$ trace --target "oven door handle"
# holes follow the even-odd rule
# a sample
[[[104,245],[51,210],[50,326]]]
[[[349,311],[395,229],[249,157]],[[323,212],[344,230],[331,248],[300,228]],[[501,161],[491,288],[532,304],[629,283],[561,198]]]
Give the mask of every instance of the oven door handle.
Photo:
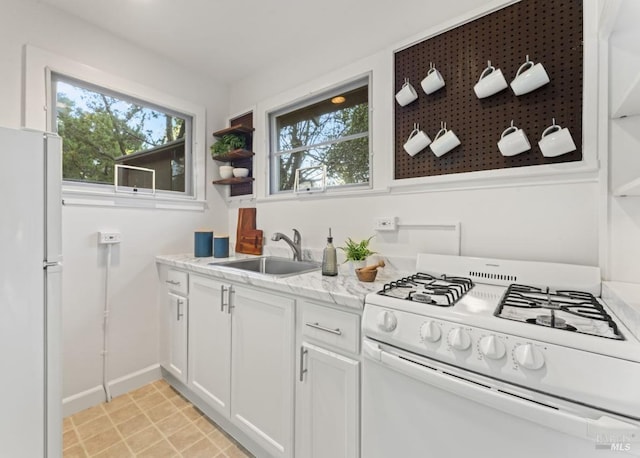
[[[597,438],[612,437],[640,437],[640,423],[622,421],[602,413],[598,418],[590,418],[548,406],[500,391],[495,388],[462,378],[399,356],[381,349],[376,343],[364,339],[363,346],[363,352],[366,358],[374,360],[391,369],[438,388],[502,411],[510,415],[514,415],[564,433],[583,438],[591,438],[595,443]]]

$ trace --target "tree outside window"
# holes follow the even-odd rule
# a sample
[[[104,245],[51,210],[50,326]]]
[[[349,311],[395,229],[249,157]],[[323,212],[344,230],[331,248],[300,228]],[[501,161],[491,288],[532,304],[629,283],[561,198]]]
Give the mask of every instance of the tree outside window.
[[[272,181],[271,188],[274,193],[292,190],[297,169],[325,165],[327,172],[327,188],[367,184],[370,176],[369,151],[369,124],[368,87],[366,83],[353,89],[335,91],[321,100],[288,111],[277,113],[271,116],[272,132],[275,137],[272,141]]]
[[[112,185],[114,181],[114,167],[116,163],[156,169],[156,189],[186,193],[185,167],[186,145],[185,141],[190,123],[189,118],[146,106],[125,96],[117,95],[55,74],[54,78],[57,113],[57,130],[63,141],[63,180],[70,181]]]

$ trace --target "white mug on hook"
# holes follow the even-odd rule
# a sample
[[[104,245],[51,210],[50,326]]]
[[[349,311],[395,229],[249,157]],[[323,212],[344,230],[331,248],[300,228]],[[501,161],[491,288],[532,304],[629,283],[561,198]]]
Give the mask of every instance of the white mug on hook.
[[[426,94],[432,94],[446,85],[444,79],[440,73],[435,67],[433,63],[430,63],[430,68],[428,72],[426,77],[421,81],[421,85],[423,89]]]
[[[500,68],[498,69],[491,65],[491,61],[488,61],[488,65],[482,72],[478,81],[474,87],[474,92],[478,98],[485,98],[495,94],[503,90],[509,86]]]
[[[530,150],[531,148],[529,141],[524,130],[514,126],[513,119],[511,122],[511,126],[504,130],[501,135],[500,139],[498,142],[498,148],[503,156],[514,156],[523,152]]]
[[[456,147],[461,144],[460,140],[458,138],[455,133],[451,130],[446,130],[446,123],[442,122],[440,131],[437,134],[430,146],[433,153],[438,157],[440,157],[452,150]]]
[[[410,83],[408,78],[405,78],[405,81],[401,89],[396,93],[395,97],[397,101],[400,106],[405,106],[409,104],[418,98],[418,96],[414,88]]]
[[[526,62],[521,65],[518,70],[515,77],[511,83],[511,88],[516,96],[522,95],[533,91],[550,82],[550,79],[543,65],[540,63],[535,64],[529,60],[528,54],[526,57]]]
[[[573,151],[577,149],[572,137],[568,128],[563,128],[560,126],[555,124],[555,117],[553,120],[553,124],[545,129],[538,144],[544,157],[556,157]]]
[[[404,150],[412,157],[414,156],[428,146],[431,142],[431,140],[426,133],[419,128],[419,124],[416,123],[413,130],[409,136],[407,141],[403,146]]]

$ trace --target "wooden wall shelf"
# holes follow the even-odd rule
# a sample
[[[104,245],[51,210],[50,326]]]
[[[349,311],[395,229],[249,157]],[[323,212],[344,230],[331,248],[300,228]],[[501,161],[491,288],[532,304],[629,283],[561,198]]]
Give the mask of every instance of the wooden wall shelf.
[[[214,132],[213,135],[215,137],[221,137],[227,134],[243,134],[245,135],[253,133],[255,129],[251,127],[247,127],[243,125],[236,125]]]
[[[229,162],[240,159],[251,158],[256,153],[243,149],[237,149],[228,152],[228,153],[220,155],[212,156],[213,160],[221,162]]]
[[[233,185],[247,183],[254,181],[254,177],[235,177],[231,178],[218,180],[213,181],[212,183],[218,185]]]
[[[235,197],[253,195],[253,159],[254,155],[253,148],[253,134],[255,130],[253,127],[253,112],[244,113],[229,120],[230,127],[213,132],[213,137],[220,138],[229,134],[234,134],[244,138],[246,143],[244,148],[233,150],[222,155],[212,156],[214,161],[227,163],[236,168],[249,168],[249,176],[244,178],[238,178],[234,177],[226,179],[222,179],[213,181],[214,185],[225,185],[229,186],[229,190],[228,197]]]

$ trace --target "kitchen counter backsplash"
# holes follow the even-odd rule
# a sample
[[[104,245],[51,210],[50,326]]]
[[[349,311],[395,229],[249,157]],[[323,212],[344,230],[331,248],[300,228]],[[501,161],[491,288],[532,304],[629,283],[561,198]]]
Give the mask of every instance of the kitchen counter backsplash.
[[[640,284],[635,283],[613,282],[603,282],[602,297],[607,304],[623,323],[628,327],[630,331],[636,338],[640,339]]]
[[[200,257],[196,258],[192,254],[156,255],[156,261],[162,264],[196,273],[262,288],[315,300],[332,303],[336,305],[362,310],[366,294],[380,290],[385,283],[406,275],[415,268],[415,257],[411,266],[401,271],[395,267],[411,264],[410,258],[400,258],[388,261],[385,257],[387,267],[378,270],[378,275],[375,282],[368,283],[360,282],[350,270],[347,264],[340,265],[338,277],[322,277],[320,270],[308,273],[286,277],[279,277],[216,267],[214,264],[253,256],[242,255],[226,258]],[[290,250],[265,249],[265,255],[280,256],[290,258]],[[303,259],[318,261],[317,254],[310,250],[304,250]],[[371,263],[377,262],[377,259],[372,259]]]

